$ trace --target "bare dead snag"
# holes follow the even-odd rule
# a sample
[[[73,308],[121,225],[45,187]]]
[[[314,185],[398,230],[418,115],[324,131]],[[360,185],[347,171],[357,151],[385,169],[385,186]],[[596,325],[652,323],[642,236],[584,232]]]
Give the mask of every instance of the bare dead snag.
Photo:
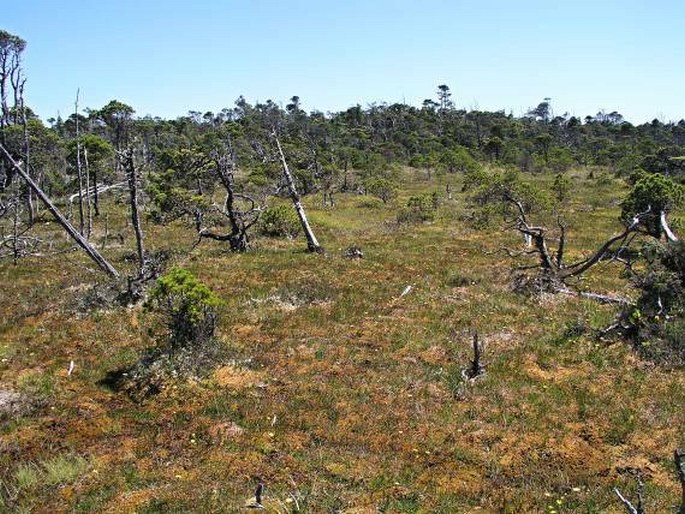
[[[91,193],[92,191],[90,183],[90,176],[88,156],[87,148],[84,148],[83,151],[85,167],[86,193],[87,217],[87,223],[86,230],[87,238],[91,238],[90,237],[92,233],[93,213],[93,208],[91,198]],[[95,187],[95,192],[97,189]]]
[[[472,342],[473,354],[473,358],[469,367],[462,372],[465,378],[472,380],[484,374],[485,372],[485,367],[482,362],[482,355],[483,349],[479,339],[478,333],[474,331]]]
[[[144,273],[145,263],[144,242],[144,238],[140,220],[138,201],[138,175],[133,156],[133,149],[130,147],[119,154],[121,165],[127,176],[129,190],[131,221],[134,229],[136,240],[137,257],[139,265],[138,278],[142,277]]]
[[[117,278],[120,276],[118,271],[87,241],[61,213],[49,198],[25,171],[20,164],[15,161],[4,145],[0,144],[0,151],[12,168],[27,183],[29,187],[44,204],[53,215],[56,220],[67,232],[91,259],[105,272],[113,278]]]
[[[290,171],[284,154],[278,137],[275,131],[271,134],[276,143],[280,158],[284,175],[288,188],[290,196],[305,234],[309,252],[323,253],[323,249],[319,243],[311,228],[299,195],[297,191],[293,177]]]
[[[24,97],[24,88],[26,80],[24,77],[19,86],[19,94],[18,98],[21,115],[21,120],[23,131],[23,160],[25,164],[25,169],[30,171],[31,167],[30,164],[31,160],[30,147],[30,140],[28,128],[28,122]],[[35,224],[36,212],[34,201],[33,194],[30,188],[27,188],[26,195],[26,202],[28,214],[28,226],[31,227]]]
[[[78,194],[79,204],[79,221],[80,233],[83,237],[85,233],[85,217],[83,201],[84,182],[81,161],[80,132],[79,127],[78,106],[80,89],[77,89],[75,104],[75,120],[76,142],[76,152],[77,173],[79,188]]]

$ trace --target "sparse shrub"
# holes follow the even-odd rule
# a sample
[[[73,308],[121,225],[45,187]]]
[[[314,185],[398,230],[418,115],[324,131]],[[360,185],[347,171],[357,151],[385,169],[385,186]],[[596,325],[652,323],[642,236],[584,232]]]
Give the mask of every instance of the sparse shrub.
[[[369,197],[362,197],[357,201],[356,205],[358,208],[369,209],[377,209],[381,208],[384,204],[380,199]]]
[[[180,377],[200,377],[206,374],[215,364],[221,355],[221,348],[214,336],[217,320],[217,309],[221,301],[210,289],[187,270],[180,268],[174,268],[159,279],[146,304],[147,309],[160,311],[164,317],[168,330],[167,339],[158,347],[148,352],[130,367],[111,372],[100,382],[117,390],[124,390],[132,399],[140,400],[157,393],[166,388],[167,381]]]
[[[553,186],[554,195],[558,202],[562,203],[568,200],[568,195],[573,185],[570,179],[566,175],[562,173],[558,173],[555,178]]]
[[[432,194],[424,194],[410,197],[405,208],[400,211],[397,218],[398,222],[403,223],[434,221],[439,203],[439,198],[436,192]]]
[[[268,237],[283,238],[293,239],[297,237],[301,228],[299,221],[296,214],[290,206],[284,204],[266,209],[260,218],[259,223],[259,229],[262,234]]]
[[[365,186],[367,193],[379,198],[383,203],[387,203],[393,200],[397,197],[397,184],[391,179],[380,177],[373,177],[365,181]]]
[[[465,274],[461,272],[453,272],[447,279],[446,284],[451,287],[465,287],[479,283],[482,280],[478,277],[476,277],[469,274]]]
[[[183,268],[172,268],[169,272],[160,278],[151,293],[147,306],[158,307],[167,318],[171,346],[176,347],[203,343],[208,341],[213,337],[216,326],[216,309],[221,303],[220,299],[204,284],[191,273]]]

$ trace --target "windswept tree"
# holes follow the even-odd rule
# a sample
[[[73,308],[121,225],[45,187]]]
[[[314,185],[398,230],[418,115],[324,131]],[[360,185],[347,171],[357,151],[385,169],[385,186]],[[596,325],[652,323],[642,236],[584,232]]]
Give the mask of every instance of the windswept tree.
[[[443,113],[450,110],[454,109],[454,104],[451,98],[452,95],[449,86],[444,84],[438,86],[437,92],[438,100],[438,107],[439,111]]]
[[[17,110],[21,103],[20,98],[22,92],[24,79],[23,75],[21,62],[22,54],[26,47],[26,42],[17,36],[0,29],[0,129],[12,124],[19,123],[21,113]]]
[[[94,117],[105,124],[107,137],[117,150],[123,149],[129,142],[130,134],[132,125],[133,115],[136,111],[130,106],[117,100],[112,100],[106,105],[93,113]]]
[[[570,292],[569,281],[580,276],[602,261],[609,260],[625,263],[631,246],[635,244],[637,236],[642,233],[658,237],[651,226],[653,222],[653,212],[650,206],[641,211],[633,211],[628,217],[626,208],[622,217],[623,227],[618,233],[609,237],[586,257],[570,262],[566,261],[566,224],[561,216],[556,215],[556,227],[551,228],[533,221],[533,213],[544,206],[540,191],[521,180],[517,173],[513,172],[503,173],[480,173],[474,180],[477,186],[471,199],[478,205],[483,207],[493,205],[498,207],[508,227],[518,231],[530,245],[522,251],[506,250],[512,256],[530,255],[537,259],[537,263],[517,268],[521,271],[533,271],[533,276],[519,276],[523,279],[518,285],[529,290],[553,292]],[[593,294],[599,300],[612,301],[609,297]],[[629,199],[641,185],[636,184],[627,199]],[[651,200],[665,202],[666,198],[655,196]],[[641,204],[630,203],[639,208]]]

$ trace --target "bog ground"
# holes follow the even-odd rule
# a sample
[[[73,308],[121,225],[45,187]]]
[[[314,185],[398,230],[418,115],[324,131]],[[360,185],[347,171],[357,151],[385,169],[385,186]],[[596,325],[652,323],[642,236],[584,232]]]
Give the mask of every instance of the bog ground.
[[[167,226],[144,223],[148,249],[171,251],[173,263],[189,269],[222,298],[218,333],[227,356],[206,379],[173,381],[159,394],[139,403],[101,383],[108,373],[131,364],[158,339],[163,328],[155,313],[142,307],[86,307],[89,290],[104,278],[76,251],[0,264],[0,389],[21,395],[0,427],[0,466],[7,512],[241,512],[261,479],[265,483],[264,504],[268,512],[622,512],[611,487],[635,496],[634,470],[643,470],[649,512],[667,512],[679,499],[671,451],[685,440],[685,376],[682,369],[666,370],[642,360],[625,343],[597,341],[584,327],[608,326],[617,309],[566,294],[532,298],[511,292],[509,272],[514,261],[498,248],[522,246],[520,239],[496,226],[475,230],[464,217],[467,201],[461,192],[443,201],[433,223],[397,225],[395,216],[411,193],[462,189],[458,174],[428,179],[423,172],[405,172],[399,198],[388,206],[354,194],[339,194],[336,208],[321,208],[319,197],[307,197],[310,219],[327,254],[309,254],[303,240],[257,239],[254,251],[231,255],[220,244],[207,240],[189,253],[196,236],[181,222]],[[619,229],[617,200],[626,192],[621,181],[577,168],[568,216],[570,253],[577,256]],[[112,232],[121,232],[125,244],[112,237],[103,251],[122,270],[131,265],[132,229],[126,226],[125,207],[103,197]],[[581,289],[626,295],[633,294],[615,266],[599,265],[580,285]],[[465,382],[460,371],[469,365],[473,330],[485,341],[485,376]],[[346,259],[343,251],[352,245],[363,249],[364,259]],[[39,231],[61,234],[46,215]],[[103,234],[97,231],[92,239],[99,244]],[[530,180],[552,181],[544,174]]]

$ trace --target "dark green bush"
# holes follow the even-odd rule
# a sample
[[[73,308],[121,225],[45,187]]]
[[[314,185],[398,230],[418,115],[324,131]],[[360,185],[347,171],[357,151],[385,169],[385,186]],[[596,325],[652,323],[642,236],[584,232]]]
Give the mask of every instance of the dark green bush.
[[[283,204],[266,209],[260,218],[259,223],[259,229],[260,233],[268,237],[281,237],[293,239],[299,234],[301,226],[296,214],[291,206]]]
[[[433,221],[439,206],[439,197],[437,193],[431,194],[424,194],[410,197],[405,208],[400,211],[397,218],[400,223]]]
[[[172,348],[176,348],[205,343],[211,340],[214,336],[217,318],[216,310],[221,301],[208,287],[187,270],[180,268],[172,268],[168,273],[158,279],[157,283],[150,295],[147,306],[159,309],[166,318],[169,331],[169,340]]]

